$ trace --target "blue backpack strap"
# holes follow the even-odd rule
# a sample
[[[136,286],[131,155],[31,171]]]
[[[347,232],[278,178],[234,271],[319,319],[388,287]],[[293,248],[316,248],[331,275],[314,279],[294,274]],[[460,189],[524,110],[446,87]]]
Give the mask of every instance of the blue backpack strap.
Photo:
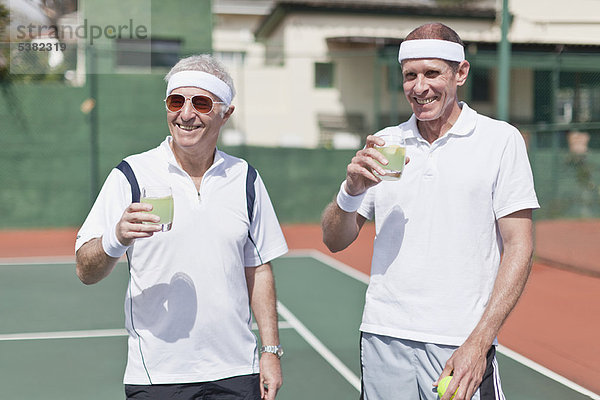
[[[140,191],[138,183],[135,175],[129,163],[128,164],[124,159],[116,168],[120,170],[125,176],[130,184],[131,188],[132,196],[132,203],[136,203],[140,202]]]
[[[246,179],[246,191],[247,211],[249,222],[252,223],[253,219],[253,213],[256,193],[255,195],[255,188],[254,184],[257,176],[257,172],[254,167],[249,164],[248,163],[248,167]]]

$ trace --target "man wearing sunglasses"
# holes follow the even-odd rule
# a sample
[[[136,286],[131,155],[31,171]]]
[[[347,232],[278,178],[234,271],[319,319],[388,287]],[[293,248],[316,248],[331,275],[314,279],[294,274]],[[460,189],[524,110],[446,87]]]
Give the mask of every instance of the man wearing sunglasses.
[[[86,284],[94,284],[109,275],[122,255],[127,254],[130,277],[125,303],[126,325],[129,334],[127,365],[124,378],[127,399],[237,399],[241,400],[274,399],[282,382],[280,359],[283,352],[279,342],[275,289],[270,261],[287,252],[287,246],[260,175],[245,161],[231,156],[215,148],[220,131],[235,109],[231,103],[235,93],[231,77],[217,60],[207,54],[181,59],[167,75],[166,118],[170,134],[160,146],[146,152],[128,157],[110,173],[96,201],[78,234],[76,244],[77,276]],[[159,217],[149,213],[153,206],[139,201],[140,187],[169,186],[175,207],[171,230],[162,233]],[[253,332],[251,310],[256,318],[262,348]]]
[[[441,400],[456,399],[503,400],[495,356],[496,335],[521,294],[531,267],[532,247],[532,209],[539,208],[524,141],[518,130],[506,123],[480,115],[458,100],[457,91],[466,81],[469,69],[461,39],[451,28],[441,24],[427,24],[412,31],[401,44],[399,52],[404,92],[414,114],[408,121],[367,137],[366,146],[352,159],[336,200],[327,207],[322,220],[323,240],[332,252],[341,250],[353,243],[366,219],[374,219],[376,228],[371,273],[361,327],[362,395],[365,400],[434,400],[438,398],[436,387],[443,377],[454,375]],[[387,160],[373,146],[384,144],[383,133],[404,137],[408,161],[398,181],[381,181],[384,171],[376,161],[386,164]]]

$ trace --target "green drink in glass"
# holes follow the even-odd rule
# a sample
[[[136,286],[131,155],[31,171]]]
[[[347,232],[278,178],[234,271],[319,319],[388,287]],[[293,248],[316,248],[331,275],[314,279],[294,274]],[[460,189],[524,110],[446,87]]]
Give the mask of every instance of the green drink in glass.
[[[377,162],[384,169],[385,174],[381,175],[374,171],[374,174],[384,180],[392,181],[400,179],[405,163],[406,150],[403,138],[398,135],[383,135],[379,137],[384,138],[385,144],[382,146],[377,146],[373,147],[384,156],[388,161],[387,166]]]
[[[149,212],[160,217],[160,222],[156,223],[161,225],[161,231],[165,232],[170,230],[172,226],[174,205],[171,189],[170,187],[144,187],[142,191],[140,202],[150,204],[153,206],[153,210]]]

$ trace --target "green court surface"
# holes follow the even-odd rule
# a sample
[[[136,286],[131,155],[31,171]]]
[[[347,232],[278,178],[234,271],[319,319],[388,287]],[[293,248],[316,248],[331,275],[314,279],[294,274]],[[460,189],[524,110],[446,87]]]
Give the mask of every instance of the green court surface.
[[[126,264],[120,264],[107,279],[94,286],[86,286],[80,283],[75,275],[73,264],[0,264],[0,398],[60,400],[78,399],[95,400],[124,399],[122,380],[126,356],[126,334],[124,330],[123,302],[128,276]],[[273,262],[278,291],[280,320],[280,336],[286,352],[282,361],[284,384],[278,397],[283,400],[318,399],[358,399],[360,382],[359,328],[366,287],[366,277],[318,252],[304,252],[282,258]],[[499,352],[498,356],[505,396],[511,400],[581,400],[600,397],[555,377],[550,378],[537,368],[523,364],[519,358]]]

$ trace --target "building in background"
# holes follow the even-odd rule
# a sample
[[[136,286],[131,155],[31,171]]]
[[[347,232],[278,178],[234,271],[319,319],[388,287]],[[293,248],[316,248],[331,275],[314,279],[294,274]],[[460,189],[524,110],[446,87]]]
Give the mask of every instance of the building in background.
[[[410,116],[410,108],[403,99],[397,55],[398,45],[412,29],[423,23],[438,21],[453,27],[463,38],[472,67],[470,79],[459,95],[482,113],[496,115],[498,44],[501,38],[500,18],[502,1],[492,0],[254,0],[213,0],[214,27],[213,34],[213,50],[228,64],[235,78],[238,94],[236,102],[239,106],[223,139],[225,143],[268,146],[327,147],[358,147],[365,136],[384,126],[400,122]],[[573,0],[568,7],[557,0],[512,1],[508,4],[512,19],[508,37],[512,44],[510,96],[510,122],[516,124],[592,122],[600,120],[600,2],[592,0]]]

